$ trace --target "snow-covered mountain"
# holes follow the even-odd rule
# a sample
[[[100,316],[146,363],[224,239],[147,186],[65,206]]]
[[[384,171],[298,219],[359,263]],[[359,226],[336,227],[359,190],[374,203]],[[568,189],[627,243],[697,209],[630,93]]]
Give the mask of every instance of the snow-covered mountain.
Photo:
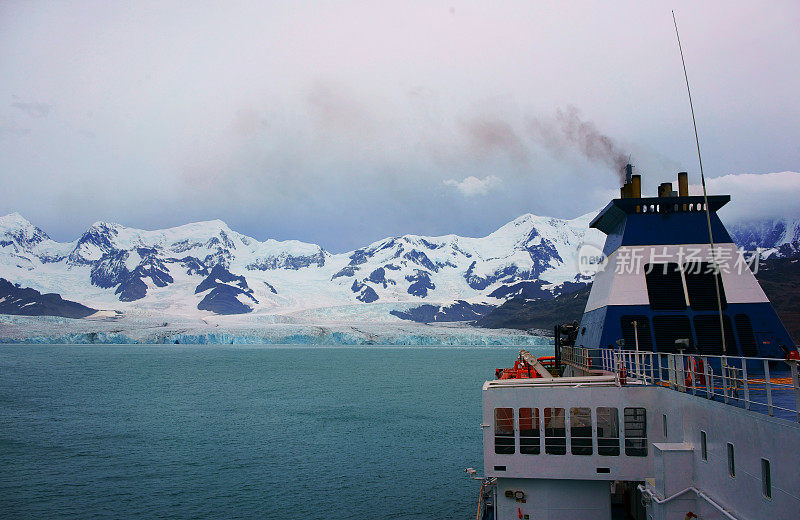
[[[251,313],[325,321],[353,316],[392,320],[425,303],[428,314],[438,314],[437,306],[454,304],[467,316],[471,311],[462,302],[476,306],[497,305],[514,296],[546,297],[576,289],[584,281],[577,272],[575,257],[578,246],[585,241],[602,246],[605,237],[599,231],[587,229],[593,213],[570,220],[524,215],[485,237],[403,235],[384,239],[350,252],[333,255],[318,245],[294,241],[259,240],[237,233],[220,220],[195,223],[163,230],[147,231],[104,222],[93,223],[75,242],[59,243],[15,212],[0,218],[0,278],[46,293],[53,293],[93,308],[119,310],[129,315],[202,317],[214,314]],[[729,228],[737,243],[746,248],[763,247],[784,256],[800,251],[800,219],[785,218],[772,221],[733,225]]]
[[[785,217],[781,218],[749,222],[735,223],[728,228],[732,237],[737,244],[747,250],[753,250],[759,248],[776,251],[779,256],[789,257],[800,255],[800,218]]]
[[[483,238],[472,238],[449,235],[434,237],[414,235],[387,238],[348,253],[331,254],[318,245],[294,241],[258,240],[235,232],[220,220],[189,224],[171,229],[150,231],[128,228],[115,223],[96,222],[73,242],[59,243],[15,212],[0,218],[0,276],[25,287],[56,294],[95,308],[120,310],[129,314],[198,316],[210,313],[230,314],[241,313],[345,315],[354,308],[380,304],[383,314],[425,303],[447,304],[459,300],[471,302],[497,304],[514,295],[549,296],[580,280],[574,256],[583,240],[602,245],[603,235],[587,228],[593,213],[569,221],[525,214]]]

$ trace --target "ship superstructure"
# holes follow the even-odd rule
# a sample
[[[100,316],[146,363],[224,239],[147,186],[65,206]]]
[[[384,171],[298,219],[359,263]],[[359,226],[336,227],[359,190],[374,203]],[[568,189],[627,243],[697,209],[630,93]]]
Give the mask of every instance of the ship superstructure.
[[[629,181],[621,189],[621,198],[611,201],[589,225],[608,235],[603,250],[607,264],[596,275],[576,339],[576,345],[590,347],[617,346],[620,339],[628,347],[660,352],[675,352],[679,346],[706,354],[775,357],[784,357],[784,348],[792,345],[792,341],[751,270],[753,262],[738,250],[716,212],[731,199],[726,195],[703,196],[688,196],[688,176],[682,171],[678,176],[679,191],[673,191],[671,183],[660,184],[658,197],[641,198],[641,176],[632,174],[628,164]],[[721,335],[720,306],[725,330],[725,353]]]
[[[591,224],[608,235],[604,249],[608,261],[597,275],[581,323],[557,329],[555,359],[536,359],[522,351],[513,369],[500,370],[483,387],[484,471],[479,517],[504,519],[788,519],[800,516],[800,384],[798,380],[798,351],[716,213],[729,196],[690,197],[685,174],[680,174],[678,194],[667,183],[659,186],[659,197],[641,198],[641,179],[629,170],[620,198],[612,201]],[[622,267],[638,248],[639,261]]]

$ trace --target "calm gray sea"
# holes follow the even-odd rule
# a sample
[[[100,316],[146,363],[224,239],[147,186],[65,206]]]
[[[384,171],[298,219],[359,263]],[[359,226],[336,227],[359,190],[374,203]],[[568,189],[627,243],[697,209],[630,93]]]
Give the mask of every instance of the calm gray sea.
[[[465,477],[464,467],[482,468],[481,386],[497,367],[512,366],[517,349],[493,347],[346,347],[118,346],[0,346],[0,518],[123,518],[416,519],[469,518],[475,514],[478,483]]]

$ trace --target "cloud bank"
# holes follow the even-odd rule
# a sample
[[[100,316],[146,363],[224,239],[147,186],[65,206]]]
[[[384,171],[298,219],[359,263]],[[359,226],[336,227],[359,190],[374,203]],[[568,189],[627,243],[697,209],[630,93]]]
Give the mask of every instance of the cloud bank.
[[[99,218],[150,230],[219,217],[251,237],[299,238],[340,252],[386,236],[408,233],[482,236],[525,212],[571,218],[606,204],[608,193],[618,193],[618,171],[626,155],[652,186],[696,165],[695,146],[671,17],[657,4],[645,2],[616,6],[590,2],[474,2],[451,10],[448,5],[419,0],[371,2],[209,2],[192,9],[175,0],[143,0],[134,4],[84,0],[80,7],[60,2],[0,2],[0,141],[0,214],[19,210],[60,240],[74,237]],[[730,9],[724,4],[675,0],[677,12],[685,12],[681,35],[692,52],[687,58],[705,161],[717,175],[735,172],[800,171],[796,125],[800,118],[800,35],[796,28],[800,5],[788,2],[765,9],[755,2]],[[759,206],[777,213],[794,205],[778,192],[779,203]],[[749,200],[737,196],[731,209]]]
[[[727,222],[734,222],[800,216],[800,172],[785,171],[765,174],[731,174],[706,180],[708,194],[731,194],[731,202],[720,210],[720,216]],[[690,194],[702,196],[702,188],[699,184],[690,186]]]
[[[486,195],[492,190],[499,186],[502,182],[499,177],[493,175],[489,175],[481,179],[474,176],[470,176],[465,178],[460,181],[449,179],[444,181],[445,185],[455,187],[464,197],[472,197],[480,195]]]

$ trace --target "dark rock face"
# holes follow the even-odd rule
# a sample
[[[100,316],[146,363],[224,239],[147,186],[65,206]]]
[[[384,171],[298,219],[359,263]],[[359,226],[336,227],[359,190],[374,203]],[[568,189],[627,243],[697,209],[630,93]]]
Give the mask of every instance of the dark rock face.
[[[379,299],[377,293],[370,287],[367,285],[357,297],[357,299],[363,302],[367,303],[371,303]]]
[[[277,294],[277,290],[274,287],[274,286],[265,281],[264,283],[267,287],[273,294]]]
[[[474,274],[474,269],[477,262],[473,262],[467,270],[464,277],[470,287],[476,290],[482,290],[492,284],[502,280],[511,281],[517,279],[518,269],[516,265],[507,266],[502,269],[496,271],[492,274],[485,277],[481,277]],[[520,276],[524,279],[528,276]]]
[[[389,313],[402,319],[422,323],[428,323],[436,321],[435,317],[441,307],[436,305],[424,304],[423,305],[404,311],[393,310]]]
[[[355,293],[356,293],[362,290],[366,285],[362,283],[357,280],[354,280],[350,290]]]
[[[82,318],[97,312],[97,310],[72,301],[62,299],[60,295],[52,293],[48,294],[42,294],[31,288],[21,288],[0,277],[0,314],[6,314],[32,316],[56,316],[70,318]]]
[[[536,245],[530,245],[525,248],[529,254],[534,264],[530,274],[530,279],[537,278],[549,267],[553,260],[563,264],[563,260],[560,256],[554,244],[548,239],[541,237],[537,229],[533,228],[529,234],[526,243],[529,243],[540,237],[540,243]]]
[[[535,300],[529,300],[521,297],[510,299],[478,320],[475,325],[490,328],[543,329],[552,330],[555,325],[581,319],[592,285],[586,285],[579,290],[562,294],[555,298]]]
[[[304,256],[299,256],[285,255],[261,259],[246,266],[247,270],[258,270],[262,271],[278,269],[288,269],[297,270],[314,265],[322,268],[325,264],[325,253],[321,250],[314,255]]]
[[[379,267],[372,272],[368,278],[369,281],[376,284],[381,284],[385,288],[387,288],[389,284],[395,285],[395,281],[385,277],[385,270],[383,267]]]
[[[425,304],[418,307],[412,308],[405,312],[394,310],[389,313],[402,319],[423,323],[440,322],[450,322],[473,321],[483,316],[493,310],[496,306],[485,304],[471,304],[462,300],[459,300],[448,306],[441,306]]]
[[[195,289],[195,294],[211,289],[220,284],[233,284],[241,290],[244,291],[250,290],[244,277],[235,275],[231,273],[223,265],[215,265],[207,276]]]
[[[124,251],[115,251],[103,255],[91,268],[90,277],[91,284],[103,288],[110,288],[120,284],[131,275],[127,268],[125,263],[128,253]]]
[[[170,274],[165,262],[156,257],[155,252],[148,256],[144,257],[138,266],[133,271],[132,276],[139,278],[150,278],[156,287],[165,287],[169,284],[175,282]]]
[[[573,282],[567,281],[558,286],[553,289],[553,296],[557,297],[561,295],[568,294],[578,291],[584,288],[591,281]],[[576,278],[580,279],[582,275],[576,275]]]
[[[473,261],[468,268],[465,274],[465,279],[468,285],[472,288],[476,290],[482,290],[486,288],[491,283],[486,279],[473,274],[477,262]]]
[[[119,295],[120,301],[134,301],[142,298],[146,295],[147,287],[143,279],[150,278],[156,287],[165,287],[174,281],[165,262],[157,258],[157,251],[150,249],[140,248],[137,252],[142,258],[140,264],[132,271],[128,270],[125,262],[129,255],[128,251],[112,251],[104,254],[92,267],[90,277],[92,284],[103,288],[110,288],[116,286],[115,294]]]
[[[439,244],[435,244],[423,238],[418,239],[426,248],[430,250],[434,250],[444,246]]]
[[[369,257],[364,249],[360,249],[353,252],[350,257],[350,261],[349,266],[356,266],[367,262]]]
[[[209,291],[196,308],[206,310],[219,314],[241,314],[250,312],[254,309],[240,301],[240,296],[258,304],[258,300],[253,295],[244,277],[235,275],[229,272],[224,266],[217,264],[212,269],[208,275],[195,289],[195,294]]]
[[[419,251],[415,250],[411,250],[403,255],[403,259],[404,258],[413,262],[431,271],[436,272],[438,271],[438,266],[437,268],[424,252]]]
[[[253,296],[234,287],[226,285],[218,285],[212,289],[198,304],[197,308],[201,310],[207,310],[221,315],[242,314],[251,312],[253,308],[241,302],[237,297],[240,294],[244,294],[251,299],[254,303],[259,303]]]
[[[186,269],[186,274],[191,275],[198,274],[204,276],[208,275],[209,271],[207,267],[199,260],[191,256],[187,256],[179,259],[168,259],[167,262],[177,263]]]
[[[406,291],[413,296],[426,297],[428,293],[428,290],[434,290],[435,286],[430,279],[430,273],[418,269],[414,275],[407,275],[405,279],[411,283]]]
[[[491,292],[488,296],[493,298],[504,299],[510,296],[519,297],[527,299],[552,299],[554,295],[550,291],[542,288],[546,283],[539,280],[534,281],[525,281],[501,286]]]
[[[115,294],[119,295],[120,301],[133,301],[146,297],[147,286],[141,278],[133,276],[130,276],[117,287]]]
[[[358,267],[348,265],[343,268],[332,276],[331,280],[344,276],[347,277],[352,277],[358,269]]]

